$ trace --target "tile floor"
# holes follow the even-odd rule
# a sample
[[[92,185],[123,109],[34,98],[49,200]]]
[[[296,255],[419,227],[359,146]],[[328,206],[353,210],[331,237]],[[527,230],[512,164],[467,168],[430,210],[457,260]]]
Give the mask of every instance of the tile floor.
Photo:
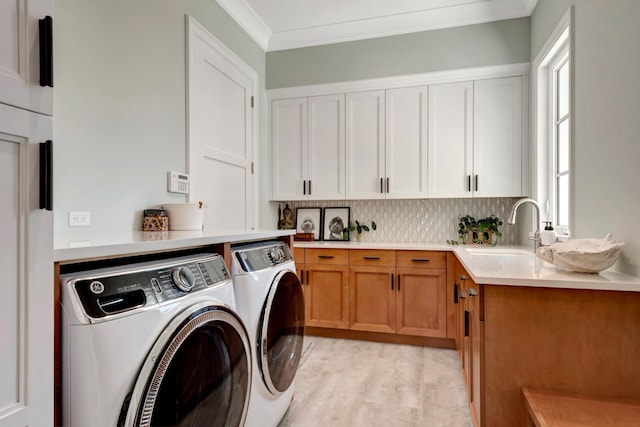
[[[468,427],[472,427],[458,356],[455,350],[315,337],[306,337],[301,364],[296,379],[294,399],[278,427],[302,427],[383,426]]]

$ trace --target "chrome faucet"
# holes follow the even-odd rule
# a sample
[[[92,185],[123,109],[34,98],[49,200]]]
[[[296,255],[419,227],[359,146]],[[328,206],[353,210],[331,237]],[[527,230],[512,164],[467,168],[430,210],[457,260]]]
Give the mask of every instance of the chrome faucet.
[[[516,201],[513,206],[506,222],[510,224],[515,224],[516,220],[516,213],[519,206],[526,203],[531,203],[535,208],[536,217],[535,220],[536,228],[535,233],[533,238],[530,237],[529,239],[534,240],[534,251],[535,253],[540,246],[540,207],[536,201],[530,198],[524,198]]]

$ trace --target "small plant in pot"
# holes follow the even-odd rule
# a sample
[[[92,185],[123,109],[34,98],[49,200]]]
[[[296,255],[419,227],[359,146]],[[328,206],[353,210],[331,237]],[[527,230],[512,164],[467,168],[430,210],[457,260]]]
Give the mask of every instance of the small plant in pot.
[[[363,222],[362,223],[356,220],[355,219],[355,224],[348,227],[343,230],[343,233],[347,232],[347,231],[351,233],[356,232],[355,236],[357,241],[361,240],[362,233],[377,229],[377,224],[373,221],[370,222],[370,225],[367,225],[367,223]]]
[[[458,230],[458,241],[448,241],[448,243],[455,244],[461,242],[464,244],[487,245],[495,245],[497,242],[497,238],[502,237],[502,233],[499,231],[499,227],[504,223],[497,217],[493,215],[485,218],[477,219],[469,215],[459,217]]]

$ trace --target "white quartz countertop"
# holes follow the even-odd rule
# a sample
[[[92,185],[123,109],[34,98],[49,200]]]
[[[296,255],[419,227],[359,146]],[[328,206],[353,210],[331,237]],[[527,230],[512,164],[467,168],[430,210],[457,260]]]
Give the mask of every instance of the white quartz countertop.
[[[359,249],[427,250],[450,251],[455,254],[475,282],[481,284],[559,288],[640,292],[640,278],[620,273],[610,269],[596,274],[590,274],[573,272],[551,264],[535,256],[532,247],[526,246],[501,246],[485,248],[468,246],[453,246],[445,244],[431,243],[391,243],[337,242],[304,242],[296,241],[294,246],[301,248],[334,248]]]
[[[184,231],[150,232],[137,231],[114,233],[85,233],[54,235],[54,261],[61,262],[73,262],[85,260],[93,260],[102,258],[176,250],[213,244],[246,242],[288,236],[295,234],[295,230],[226,230],[213,232],[199,231]]]

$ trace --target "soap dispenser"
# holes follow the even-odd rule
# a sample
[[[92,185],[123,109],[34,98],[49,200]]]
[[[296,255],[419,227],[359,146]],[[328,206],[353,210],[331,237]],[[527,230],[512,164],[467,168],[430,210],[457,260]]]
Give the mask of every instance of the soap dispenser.
[[[551,221],[545,221],[545,225],[544,230],[540,233],[541,245],[548,246],[556,242],[557,238],[557,234],[551,225]]]

